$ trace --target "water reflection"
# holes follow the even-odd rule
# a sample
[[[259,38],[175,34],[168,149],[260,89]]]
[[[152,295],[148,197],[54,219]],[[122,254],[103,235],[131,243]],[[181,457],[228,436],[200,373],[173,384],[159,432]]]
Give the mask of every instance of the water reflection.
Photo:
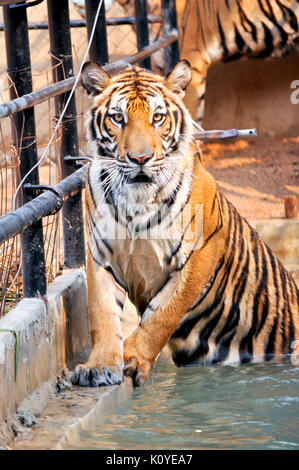
[[[89,425],[89,429],[82,430],[78,439],[66,448],[76,449],[238,449],[299,449],[299,367],[282,364],[256,364],[245,366],[190,367],[177,369],[174,365],[158,366],[153,370],[145,387],[138,389],[116,389],[99,414],[96,413]]]

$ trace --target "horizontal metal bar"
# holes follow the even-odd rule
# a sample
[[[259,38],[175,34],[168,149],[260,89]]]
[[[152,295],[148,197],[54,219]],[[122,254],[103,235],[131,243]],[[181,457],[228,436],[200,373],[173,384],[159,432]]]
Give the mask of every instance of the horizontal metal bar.
[[[136,21],[134,15],[129,17],[116,17],[106,18],[106,26],[130,25],[134,25]],[[28,30],[44,30],[48,29],[48,22],[35,22],[33,23],[28,23]],[[70,20],[70,28],[79,28],[86,27],[86,20]],[[155,23],[161,23],[162,19],[160,15],[148,15],[147,18],[148,23],[152,24]],[[4,25],[0,23],[0,31],[4,31]]]
[[[8,214],[0,219],[0,243],[20,233],[25,229],[42,218],[56,212],[58,199],[56,192],[63,198],[63,202],[75,194],[85,186],[85,177],[87,165],[76,171],[42,194],[15,211]],[[257,135],[255,129],[240,130],[234,129],[224,130],[204,131],[194,134],[194,137],[203,140],[209,140],[238,137],[246,135],[251,136]]]
[[[10,8],[27,8],[31,7],[36,6],[42,3],[45,0],[34,0],[30,2],[29,2],[26,0],[24,3],[24,1],[20,3],[21,2],[9,2],[10,4]]]
[[[0,105],[0,119],[4,118],[17,112],[24,110],[63,93],[70,90],[74,84],[76,77],[70,77],[57,83],[23,96],[21,97]],[[129,56],[119,61],[103,66],[103,69],[108,73],[112,74],[117,72],[128,65],[137,63],[145,58],[150,56],[153,52],[165,47],[178,39],[178,31],[171,31],[166,37],[154,42],[143,50],[131,56]]]
[[[42,218],[56,212],[58,199],[54,192],[48,190],[34,199],[24,205],[18,209],[0,218],[0,243],[20,233],[25,229]],[[63,197],[63,201],[74,195],[85,186],[85,177],[87,166],[87,164],[61,181],[52,188],[56,191]]]
[[[197,139],[204,141],[211,140],[219,139],[234,138],[242,136],[257,136],[257,132],[255,128],[251,129],[247,129],[241,130],[236,129],[218,130],[206,130],[200,131],[194,134],[194,138]]]
[[[75,77],[71,77],[57,83],[44,88],[22,96],[6,103],[0,105],[0,119],[8,116],[17,112],[22,111],[28,108],[45,101],[58,95],[69,91],[72,87],[75,81]]]
[[[122,17],[106,18],[106,24],[107,26],[128,25],[134,25],[136,22],[134,15],[129,17]],[[161,15],[147,15],[147,22],[152,24],[155,23],[161,23],[162,19]]]
[[[143,50],[131,56],[124,57],[125,58],[103,67],[106,72],[112,74],[116,73],[124,68],[129,65],[137,63],[141,61],[145,58],[150,56],[156,51],[163,48],[177,40],[178,40],[179,36],[178,32],[175,30],[170,32],[167,36],[159,40],[154,42],[148,46]]]
[[[59,211],[62,207],[63,203],[64,202],[62,193],[56,188],[52,186],[47,185],[43,185],[37,184],[39,185],[34,185],[30,183],[27,183],[23,185],[23,189],[24,191],[35,195],[36,196],[40,193],[41,193],[48,190],[49,191],[53,192],[57,197],[57,202],[55,210],[55,213]]]

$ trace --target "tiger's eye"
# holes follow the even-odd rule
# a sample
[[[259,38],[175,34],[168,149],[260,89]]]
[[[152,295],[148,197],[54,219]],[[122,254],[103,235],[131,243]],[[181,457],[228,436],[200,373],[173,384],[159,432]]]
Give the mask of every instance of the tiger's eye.
[[[114,121],[119,124],[123,123],[124,122],[124,118],[123,114],[119,113],[116,113],[111,116]]]
[[[154,123],[158,123],[162,121],[163,120],[165,116],[163,114],[159,113],[155,113],[154,112],[153,117],[152,119]]]

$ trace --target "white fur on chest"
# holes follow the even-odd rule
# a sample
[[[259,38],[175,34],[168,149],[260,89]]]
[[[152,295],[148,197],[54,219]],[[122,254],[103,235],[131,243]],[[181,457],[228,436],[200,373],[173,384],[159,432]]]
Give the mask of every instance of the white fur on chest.
[[[94,235],[89,237],[93,252],[98,250],[101,265],[112,269],[116,277],[133,293],[132,297],[143,294],[146,299],[150,300],[178,266],[183,264],[190,250],[189,245],[182,241],[184,230],[180,215],[191,186],[191,178],[187,175],[181,185],[174,204],[168,204],[169,198],[164,194],[157,196],[157,187],[153,184],[126,184],[120,187],[112,193],[112,198],[106,198],[99,180],[100,168],[100,163],[94,161],[90,168],[90,177],[94,187],[93,196],[96,209],[91,215],[93,221],[89,222],[89,226]]]

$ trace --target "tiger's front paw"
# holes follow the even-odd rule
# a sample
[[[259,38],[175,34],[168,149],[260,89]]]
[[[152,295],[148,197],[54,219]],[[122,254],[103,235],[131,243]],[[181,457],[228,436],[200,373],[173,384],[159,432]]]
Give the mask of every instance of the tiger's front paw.
[[[71,382],[75,385],[90,387],[108,386],[120,384],[123,380],[123,375],[122,368],[115,366],[110,366],[100,365],[96,366],[92,364],[87,363],[85,364],[81,364],[77,366],[71,378]]]
[[[142,386],[146,382],[152,363],[148,360],[140,353],[134,348],[130,345],[129,337],[124,344],[124,367],[123,371],[124,375],[132,377],[134,387],[138,387]]]
[[[145,367],[140,365],[139,366],[137,360],[135,357],[131,357],[125,362],[124,369],[124,375],[132,377],[134,387],[139,387],[143,385],[146,381],[148,377],[150,366],[149,367]]]

